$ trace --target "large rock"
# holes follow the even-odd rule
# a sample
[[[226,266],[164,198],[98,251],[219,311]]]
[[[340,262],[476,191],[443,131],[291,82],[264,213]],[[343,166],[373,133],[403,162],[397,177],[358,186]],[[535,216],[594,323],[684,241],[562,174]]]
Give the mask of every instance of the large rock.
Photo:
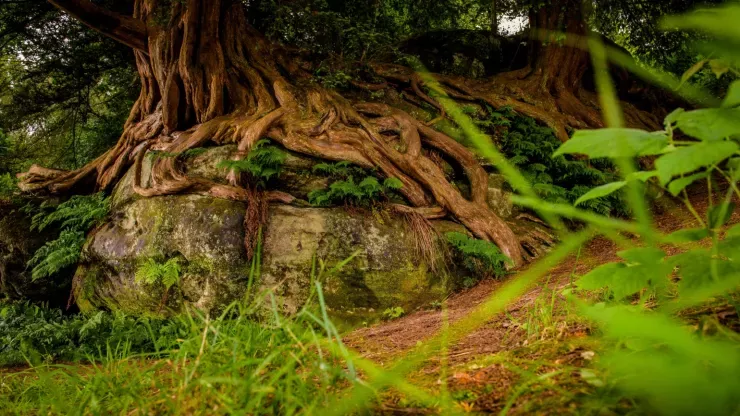
[[[251,263],[246,259],[243,241],[245,204],[191,195],[180,195],[135,200],[118,207],[111,220],[91,235],[83,251],[83,260],[77,273],[76,299],[82,311],[103,308],[137,314],[158,314],[181,311],[187,306],[216,311],[246,295]],[[296,313],[308,298],[314,278],[322,281],[327,305],[335,316],[364,318],[390,307],[400,306],[408,311],[445,297],[452,285],[442,273],[432,273],[416,253],[414,238],[401,220],[384,213],[350,212],[342,208],[298,208],[286,206],[272,206],[264,234],[262,272],[256,287],[263,296],[269,292],[273,295],[281,313]],[[165,305],[162,285],[138,283],[135,277],[139,265],[151,259],[161,263],[176,257],[181,265],[180,286],[170,291]],[[338,273],[328,273],[335,265],[353,257]],[[323,274],[318,273],[321,264],[325,265]]]
[[[75,296],[81,310],[108,309],[137,314],[157,314],[175,313],[189,307],[215,312],[246,295],[251,265],[245,256],[243,220],[247,206],[243,203],[192,195],[141,198],[133,192],[133,168],[114,190],[111,220],[91,234],[83,250],[82,261],[76,275]],[[335,316],[356,320],[365,319],[388,308],[399,306],[408,311],[444,298],[462,280],[458,270],[448,266],[445,273],[435,273],[417,252],[415,238],[403,220],[383,211],[362,211],[343,208],[300,208],[288,206],[270,206],[268,222],[265,226],[261,274],[252,294],[272,304],[273,297],[281,313],[295,314],[309,297],[316,279],[322,283],[327,306]],[[326,188],[328,179],[310,173],[317,160],[289,153],[277,182],[278,188],[305,200],[309,191]],[[189,175],[224,183],[226,172],[218,167],[219,162],[230,158],[235,150],[234,145],[208,149],[197,156],[185,159],[183,166]],[[145,262],[165,263],[176,258],[181,267],[179,284],[165,295],[162,285],[137,282],[136,273]],[[489,184],[489,203],[499,215],[513,224],[520,222],[509,200],[502,175],[492,175]],[[434,225],[440,232],[465,230],[463,226],[438,220]],[[146,157],[142,174],[143,186],[150,186],[152,158]],[[528,242],[533,255],[538,255],[546,247],[538,241]],[[341,270],[328,274],[336,265],[350,258]]]
[[[31,270],[26,263],[32,258],[36,251],[47,242],[58,237],[58,229],[48,229],[41,232],[31,231],[31,218],[20,210],[20,205],[9,202],[0,201],[0,294],[12,299],[46,302],[52,306],[66,306],[69,296],[74,268],[63,270],[53,276],[33,281],[31,275]]]

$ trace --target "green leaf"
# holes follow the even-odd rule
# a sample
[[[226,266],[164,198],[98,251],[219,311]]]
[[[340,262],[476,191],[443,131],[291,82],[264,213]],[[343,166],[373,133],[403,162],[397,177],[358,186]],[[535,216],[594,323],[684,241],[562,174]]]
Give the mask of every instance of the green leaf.
[[[627,185],[627,182],[623,181],[618,181],[599,186],[592,189],[588,192],[576,200],[575,205],[576,206],[586,201],[606,196],[613,193]]]
[[[614,158],[653,155],[661,154],[663,150],[668,144],[668,138],[663,132],[652,133],[641,130],[622,128],[607,128],[596,130],[581,130],[576,132],[571,139],[561,145],[553,155],[555,157],[565,154],[583,154],[593,158]]]
[[[718,228],[722,226],[728,222],[732,214],[735,209],[735,204],[733,203],[722,202],[722,203],[712,207],[708,214],[709,223],[711,228]]]
[[[576,286],[580,289],[587,290],[595,290],[612,285],[614,275],[622,269],[627,267],[621,263],[609,263],[600,266],[594,269],[582,277],[576,282]]]
[[[625,178],[627,182],[628,181],[638,180],[642,182],[645,182],[650,179],[659,175],[658,171],[638,171],[632,173]]]
[[[628,250],[618,253],[620,257],[624,258],[628,264],[622,263],[611,263],[598,267],[581,278],[576,284],[580,289],[591,290],[608,287],[617,302],[646,288],[658,288],[664,286],[667,282],[667,278],[671,271],[671,265],[664,262],[665,252],[654,248],[648,247]]]
[[[661,262],[666,255],[665,251],[652,247],[642,247],[621,251],[617,253],[618,256],[624,259],[631,264],[640,264],[644,265],[653,264]]]
[[[709,61],[709,65],[712,71],[718,79],[723,75],[729,71],[730,67],[729,63],[721,59],[713,59]]]
[[[706,178],[708,176],[708,172],[702,172],[689,176],[676,179],[670,182],[668,189],[673,196],[677,196],[682,190],[692,183],[697,180]]]
[[[681,78],[681,84],[683,84],[687,82],[690,78],[702,69],[708,61],[707,59],[704,59],[696,63],[686,71],[684,73]]]
[[[735,135],[740,134],[740,108],[713,108],[711,109],[703,109],[685,112],[681,114],[677,117],[676,126],[685,133],[700,140],[713,141],[721,140]]]
[[[740,80],[735,80],[730,86],[723,102],[721,106],[727,108],[734,107],[740,105]]]
[[[731,228],[727,231],[726,238],[729,238],[740,237],[740,224],[737,224]]]
[[[700,241],[701,240],[710,237],[710,231],[704,228],[696,228],[692,229],[683,229],[675,232],[669,235],[664,240],[669,243],[680,243]]]
[[[403,188],[403,184],[400,179],[394,177],[390,177],[385,179],[383,184],[386,188],[394,190],[399,190]]]
[[[677,108],[668,115],[664,120],[665,125],[668,126],[672,125],[677,121],[678,117],[686,111],[682,108]]]
[[[690,173],[700,168],[710,166],[723,160],[731,156],[739,149],[737,143],[726,141],[728,142],[703,142],[693,145],[679,148],[675,151],[662,156],[655,162],[656,169],[659,173],[659,177],[662,184],[666,184],[675,176]]]

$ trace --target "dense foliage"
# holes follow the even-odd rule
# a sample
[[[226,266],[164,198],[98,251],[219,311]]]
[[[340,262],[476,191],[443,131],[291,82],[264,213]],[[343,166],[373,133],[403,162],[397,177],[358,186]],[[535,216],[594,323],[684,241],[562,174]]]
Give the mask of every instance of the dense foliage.
[[[130,49],[90,30],[74,20],[66,17],[45,1],[5,2],[0,5],[0,156],[0,174],[7,172],[15,173],[27,168],[30,163],[42,163],[50,167],[66,169],[80,167],[109,148],[119,137],[131,106],[138,95],[138,77],[134,69],[133,55]],[[122,2],[108,1],[106,5],[122,12],[128,11]]]
[[[110,200],[104,194],[100,193],[90,196],[74,196],[67,201],[55,206],[45,202],[38,207],[29,204],[25,209],[30,212],[34,212],[31,229],[41,231],[49,227],[54,226],[60,230],[59,238],[48,242],[38,250],[29,262],[29,266],[33,267],[32,275],[34,280],[51,276],[68,267],[76,265],[80,256],[87,232],[93,227],[97,225],[108,215],[110,207]]]
[[[511,260],[503,254],[497,246],[489,242],[473,238],[465,234],[457,232],[450,232],[445,235],[448,242],[455,250],[461,258],[462,264],[471,272],[478,276],[503,277],[506,273],[506,267],[511,264]]]
[[[27,363],[37,364],[53,361],[100,360],[110,353],[118,354],[151,353],[170,349],[177,345],[177,340],[188,333],[187,323],[182,320],[165,321],[145,318],[136,318],[118,314],[102,312],[89,316],[78,315],[64,316],[62,311],[25,303],[0,303],[0,366],[15,365]]]
[[[404,186],[398,178],[386,178],[382,180],[378,179],[375,173],[353,165],[347,162],[338,162],[336,163],[318,163],[313,168],[313,172],[330,177],[332,181],[327,188],[311,191],[308,196],[311,204],[317,206],[326,206],[338,204],[346,204],[363,207],[368,207],[378,201],[397,201],[403,199],[395,192]]]
[[[219,163],[218,167],[241,173],[247,173],[254,182],[264,189],[270,181],[276,179],[279,175],[287,155],[281,148],[271,144],[270,140],[264,139],[259,141],[254,145],[245,159],[234,161],[224,161]]]
[[[328,317],[321,291],[322,274],[312,275],[309,299],[316,300],[289,319],[270,306],[273,294],[255,297],[268,304],[235,305],[219,316],[190,315],[175,321],[155,321],[102,312],[91,317],[63,317],[61,313],[23,304],[0,306],[0,364],[33,363],[30,369],[2,376],[0,412],[67,414],[102,413],[340,414],[386,411],[389,392],[395,393],[390,410],[450,413],[475,410],[463,393],[450,394],[446,385],[460,376],[448,369],[454,346],[479,329],[490,330],[515,302],[527,290],[597,236],[623,247],[616,262],[585,265],[592,269],[579,277],[573,263],[572,283],[557,295],[591,326],[556,346],[567,360],[583,357],[583,368],[562,365],[560,360],[547,363],[545,371],[531,371],[532,361],[518,373],[509,397],[496,397],[505,414],[526,391],[543,396],[563,395],[570,411],[599,414],[610,413],[678,415],[737,413],[739,385],[738,333],[716,321],[711,326],[687,325],[686,314],[714,316],[710,304],[718,303],[738,316],[737,291],[740,286],[740,225],[730,225],[740,194],[740,81],[731,83],[719,107],[675,111],[666,118],[664,130],[655,132],[623,128],[617,98],[600,71],[596,87],[601,96],[607,129],[577,131],[562,145],[546,138],[548,132],[524,119],[505,120],[500,113],[491,126],[471,120],[459,124],[463,136],[504,175],[519,194],[513,199],[520,206],[538,211],[563,237],[550,254],[496,288],[495,292],[452,320],[443,310],[434,333],[380,365],[349,351]],[[669,26],[699,31],[717,37],[731,71],[737,71],[740,58],[739,6],[733,5],[668,21]],[[318,165],[316,170],[334,178],[337,195],[361,201],[382,194],[384,185],[372,174],[343,163]],[[682,202],[694,219],[667,236],[653,220],[643,193],[647,182]],[[38,218],[36,225],[58,224],[75,233],[94,224],[104,213],[105,198],[97,195],[98,201],[74,200]],[[493,245],[454,233],[446,237],[462,253],[495,271],[504,269],[505,260]],[[152,261],[140,280],[154,282],[175,281],[170,266]],[[693,184],[706,184],[706,215],[700,214],[686,191]],[[82,359],[99,360],[102,364],[81,369],[65,365],[35,365],[42,361]],[[618,206],[602,206],[618,191],[634,218],[612,218]],[[426,362],[434,368],[422,377],[433,380],[426,386],[408,376]],[[480,130],[481,126],[499,132],[501,149],[513,158],[502,157],[498,148]],[[561,226],[560,218],[579,220],[585,227],[573,235]],[[574,393],[556,383],[565,374],[580,380]],[[494,370],[516,357],[498,354],[487,363]],[[545,290],[550,318],[555,307],[556,292]],[[638,170],[634,161],[640,157],[655,160],[648,169]],[[592,338],[594,351],[583,350],[583,338]],[[397,318],[406,312],[392,307],[386,317]],[[584,182],[598,186],[586,192],[575,187]],[[582,405],[587,401],[598,402],[592,409]],[[275,166],[260,164],[257,173]]]

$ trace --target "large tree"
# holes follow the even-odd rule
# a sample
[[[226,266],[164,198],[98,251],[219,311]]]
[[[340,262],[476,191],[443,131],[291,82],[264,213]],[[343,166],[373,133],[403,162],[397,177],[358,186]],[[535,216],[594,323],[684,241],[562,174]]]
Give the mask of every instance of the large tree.
[[[412,207],[395,207],[400,210],[430,217],[452,215],[479,238],[495,242],[518,265],[523,259],[518,237],[487,205],[487,175],[470,150],[402,110],[380,102],[356,102],[311,82],[311,74],[293,53],[263,36],[254,26],[249,6],[239,0],[134,0],[131,15],[124,15],[87,0],[48,0],[73,17],[134,50],[142,89],[116,146],[89,164],[75,171],[60,171],[34,166],[21,177],[24,191],[62,193],[109,189],[132,163],[136,170],[135,191],[146,196],[188,192],[250,202],[246,221],[257,221],[267,201],[291,201],[290,195],[257,191],[244,176],[231,171],[226,185],[189,177],[179,168],[177,158],[158,158],[153,168],[153,187],[141,187],[141,164],[147,150],[154,149],[176,154],[210,143],[237,143],[236,159],[244,158],[259,138],[267,137],[293,151],[325,159],[349,161],[363,167],[379,169],[385,176],[398,178],[403,184],[401,191]],[[557,0],[529,9],[530,27],[537,35],[531,44],[530,63],[527,68],[482,81],[435,75],[449,96],[462,102],[484,102],[496,108],[506,105],[551,127],[560,140],[568,140],[567,128],[601,127],[597,97],[583,86],[583,77],[589,67],[589,56],[579,45],[588,29],[580,0]],[[396,65],[380,64],[372,66],[379,83],[356,83],[360,88],[375,89],[409,87],[419,98],[444,112],[440,104],[424,90],[422,77],[413,70]],[[470,181],[471,195],[467,199],[447,180],[441,167],[429,156],[428,148],[458,163]],[[660,126],[656,117],[625,103],[626,118],[630,125],[652,128]],[[548,33],[564,32],[573,38],[562,42]]]

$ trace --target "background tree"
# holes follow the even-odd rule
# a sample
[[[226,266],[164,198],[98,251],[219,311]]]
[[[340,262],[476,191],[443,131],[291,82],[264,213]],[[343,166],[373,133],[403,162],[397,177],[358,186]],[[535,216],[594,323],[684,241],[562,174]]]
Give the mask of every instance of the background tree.
[[[6,132],[5,153],[0,162],[0,172],[27,169],[30,160],[59,168],[73,169],[83,165],[113,145],[120,136],[123,124],[136,96],[138,85],[131,49],[85,27],[74,20],[70,19],[46,2],[11,2],[0,5],[0,131]]]

